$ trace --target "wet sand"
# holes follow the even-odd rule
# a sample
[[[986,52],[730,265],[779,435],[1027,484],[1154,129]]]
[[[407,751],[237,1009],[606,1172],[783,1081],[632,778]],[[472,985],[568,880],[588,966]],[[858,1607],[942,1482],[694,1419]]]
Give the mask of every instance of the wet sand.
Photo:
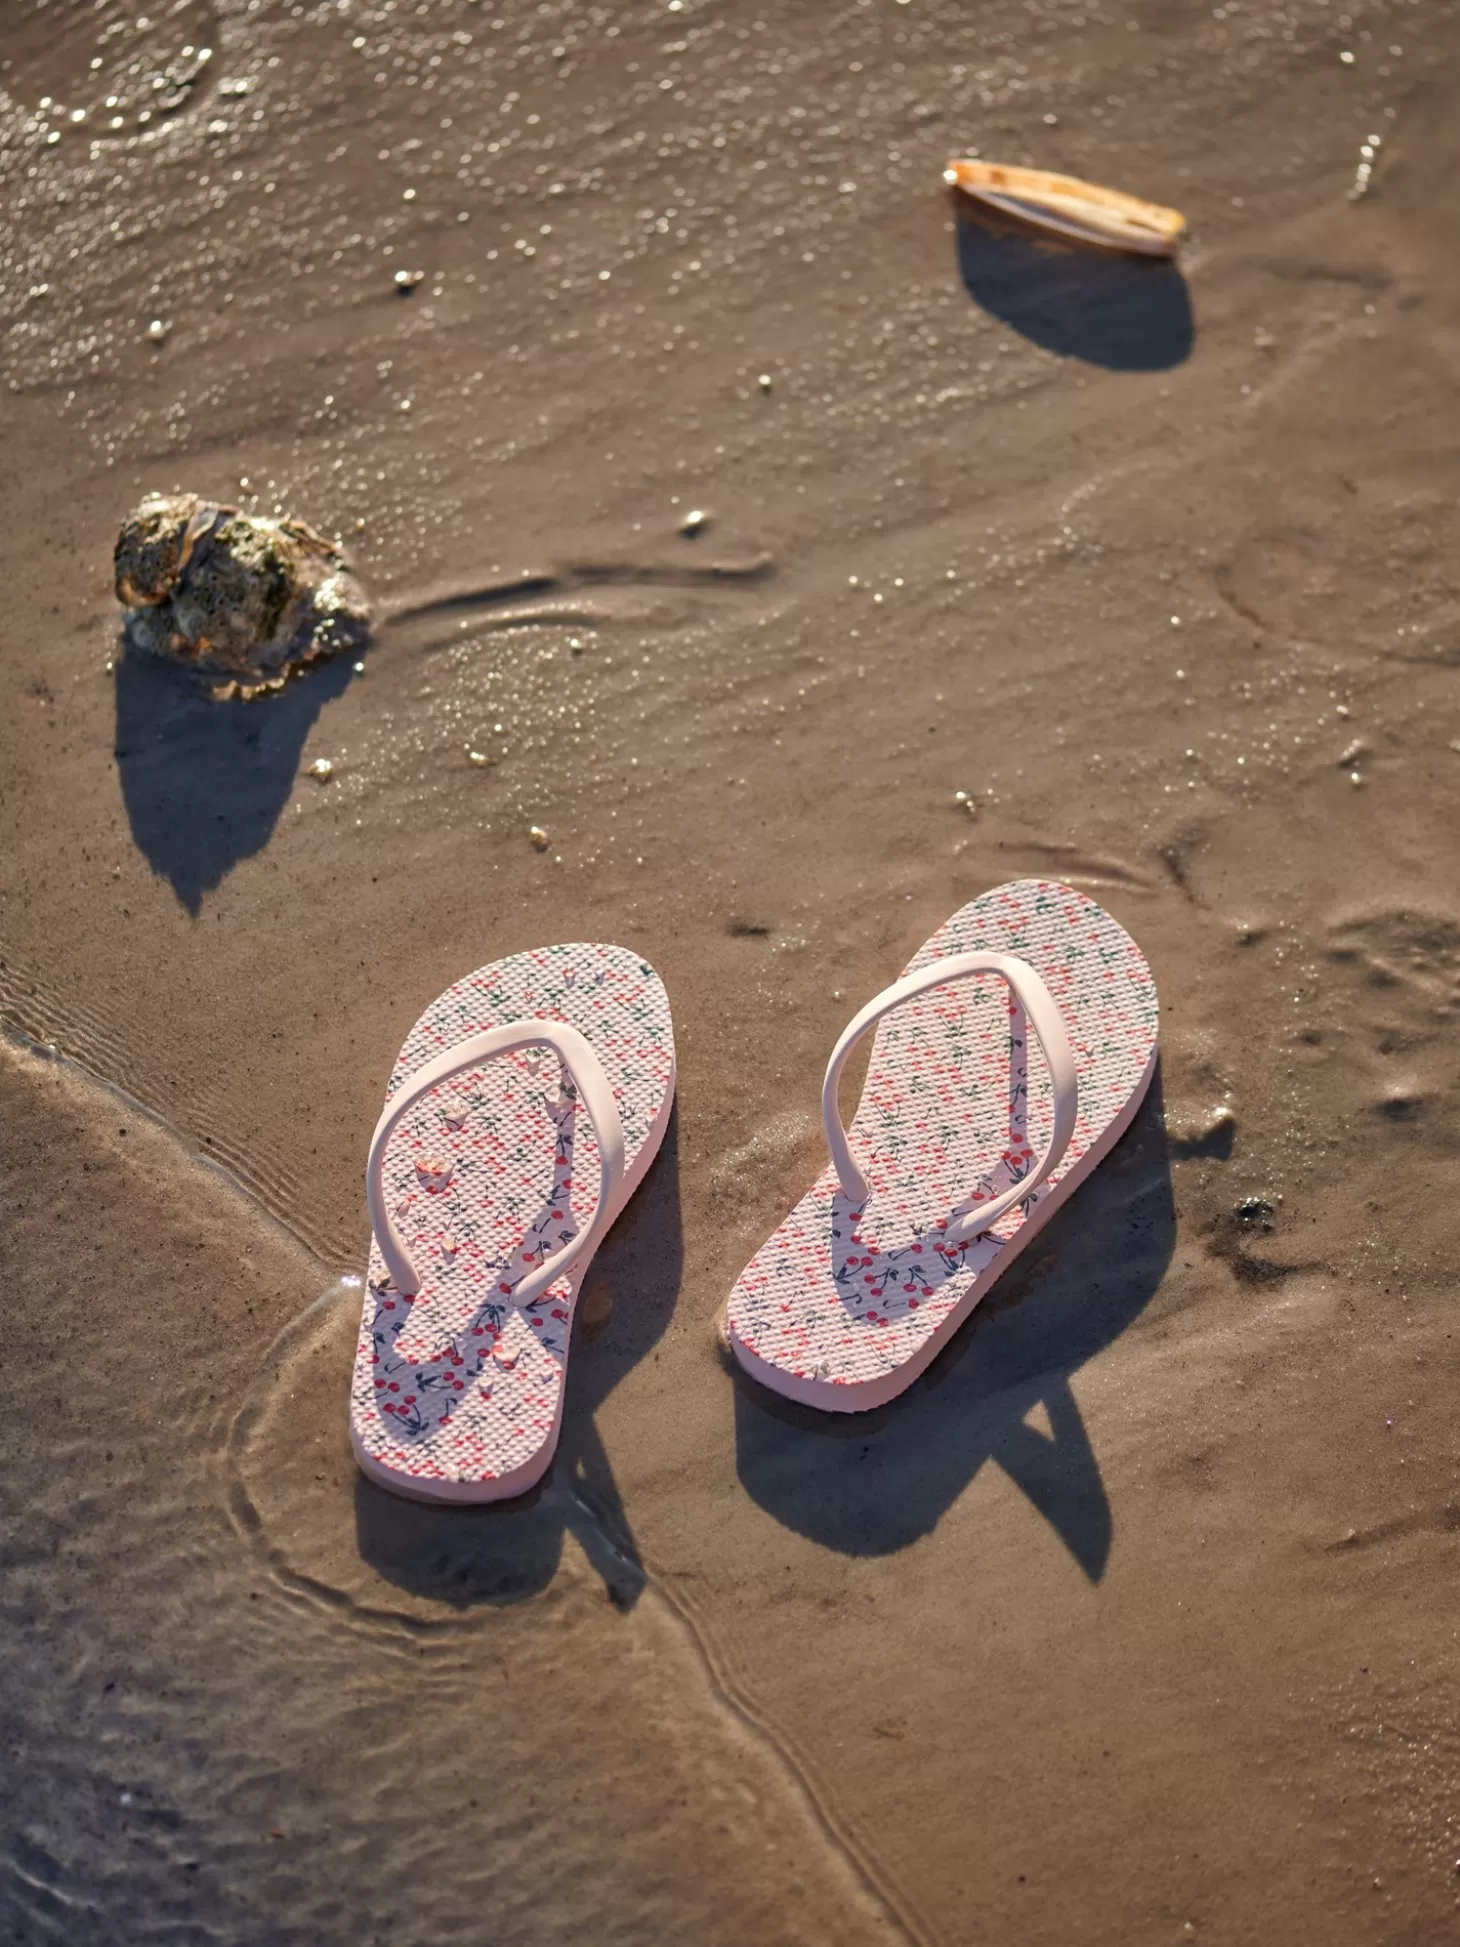
[[[791,20],[690,0],[683,7],[183,10],[142,27],[119,8],[17,8],[0,50],[5,474],[0,976],[5,1352],[2,1933],[30,1941],[584,1940],[1431,1943],[1458,1929],[1453,1278],[1460,906],[1449,824],[1460,776],[1456,268],[1438,208],[1460,27],[1440,9],[804,7]],[[1163,997],[1159,1086],[1129,1135],[930,1373],[894,1407],[833,1425],[728,1374],[713,1329],[734,1275],[819,1166],[816,1093],[835,1033],[957,904],[1031,872],[1092,891],[1142,943]],[[395,1050],[423,1002],[470,966],[547,940],[601,937],[644,951],[674,1000],[680,1106],[662,1157],[601,1257],[613,1315],[573,1353],[563,1447],[545,1489],[511,1510],[422,1512],[356,1479],[344,1429],[366,1143]],[[349,542],[384,617],[362,675],[331,665],[270,702],[216,706],[119,653],[108,557],[118,518],[148,488],[288,507]],[[1186,209],[1194,232],[1177,271],[1048,251],[954,210],[938,187],[946,157],[970,149],[1103,179]],[[152,72],[206,43],[213,59],[138,126]],[[1369,135],[1383,135],[1367,195],[1348,198]]]

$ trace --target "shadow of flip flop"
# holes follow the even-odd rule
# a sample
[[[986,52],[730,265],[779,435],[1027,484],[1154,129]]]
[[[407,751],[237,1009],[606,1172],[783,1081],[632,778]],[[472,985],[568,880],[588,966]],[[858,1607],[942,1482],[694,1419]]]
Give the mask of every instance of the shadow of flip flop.
[[[403,1500],[360,1476],[355,1491],[357,1542],[362,1558],[394,1585],[460,1610],[523,1600],[546,1590],[557,1571],[565,1534],[572,1533],[618,1608],[631,1608],[647,1580],[594,1418],[599,1407],[623,1376],[652,1350],[670,1321],[679,1288],[683,1261],[676,1108],[648,1176],[606,1238],[588,1274],[589,1286],[604,1283],[619,1294],[609,1326],[587,1343],[575,1324],[559,1446],[543,1483],[518,1499],[475,1507],[442,1506]]]
[[[1016,1261],[924,1376],[885,1408],[845,1417],[797,1405],[765,1390],[736,1370],[737,1465],[742,1483],[753,1499],[787,1527],[848,1555],[884,1555],[904,1548],[931,1531],[987,1461],[998,1463],[1048,1522],[1090,1581],[1100,1580],[1110,1553],[1115,1523],[1101,1473],[1069,1383],[1072,1374],[1125,1331],[1158,1289],[1175,1246],[1175,1220],[1158,1072],[1130,1130],[1030,1247],[1030,1262]],[[1048,1434],[1028,1422],[1040,1407],[1048,1418]]]

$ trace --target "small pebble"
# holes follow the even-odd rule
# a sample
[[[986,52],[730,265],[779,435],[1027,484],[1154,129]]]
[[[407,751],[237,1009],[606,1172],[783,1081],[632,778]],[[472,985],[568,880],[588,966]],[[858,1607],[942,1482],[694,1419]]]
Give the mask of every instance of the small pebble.
[[[600,1279],[587,1289],[578,1308],[576,1321],[582,1336],[590,1340],[598,1335],[610,1321],[613,1308],[613,1291],[607,1281]]]
[[[534,825],[529,828],[529,837],[534,848],[540,852],[546,850],[550,842],[549,835],[546,830],[539,826]]]
[[[321,757],[313,761],[308,768],[308,775],[321,783],[330,781],[334,773],[334,767],[332,761],[327,758]]]
[[[687,538],[692,538],[702,533],[709,524],[710,517],[707,511],[702,509],[693,509],[686,514],[679,525],[679,533]]]
[[[470,763],[475,766],[485,767],[491,762],[488,754],[476,749],[468,747],[466,754]]]
[[[768,393],[772,390],[773,382],[772,376],[767,373],[760,373],[757,382],[760,390],[764,393]]]
[[[364,662],[356,660],[352,665],[352,670],[354,674],[358,676],[363,675],[366,671],[366,666]]]
[[[410,270],[402,268],[394,272],[394,286],[401,295],[407,295],[423,282],[425,273],[420,270]]]
[[[146,336],[153,344],[160,344],[166,340],[169,330],[168,325],[159,319],[154,319],[148,324]]]

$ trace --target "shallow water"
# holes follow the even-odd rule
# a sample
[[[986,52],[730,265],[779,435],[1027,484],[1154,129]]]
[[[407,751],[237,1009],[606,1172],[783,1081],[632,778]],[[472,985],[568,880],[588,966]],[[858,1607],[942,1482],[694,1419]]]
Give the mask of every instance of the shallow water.
[[[682,1612],[659,1591],[566,1466],[547,1492],[487,1518],[404,1507],[357,1478],[335,1414],[307,1410],[348,1372],[360,1294],[347,1280],[315,1299],[270,1345],[257,1328],[298,1301],[317,1270],[303,1250],[162,1131],[64,1070],[12,1051],[4,1056],[8,1115],[28,1125],[32,1154],[9,1172],[22,1270],[9,1272],[12,1353],[46,1399],[44,1438],[11,1447],[6,1472],[5,1730],[19,1792],[6,1840],[7,1940],[445,1938],[637,1940],[691,1928],[696,1938],[814,1940],[829,1909],[846,1939],[898,1938],[884,1901],[845,1852],[792,1758],[724,1689]],[[85,1193],[94,1235],[135,1225],[141,1239],[122,1266],[88,1244],[58,1251],[33,1195]],[[130,1328],[96,1326],[125,1307]]]
[[[0,52],[0,236],[7,585],[0,734],[0,1011],[166,1120],[156,1129],[67,1067],[9,1053],[5,1667],[4,1916],[15,1940],[373,1938],[619,1938],[1043,1940],[1439,1940],[1454,1926],[1451,1334],[1460,906],[1447,823],[1457,777],[1453,264],[1429,185],[1446,178],[1454,18],[1414,6],[1098,10],[886,0],[772,16],[749,5],[197,7],[150,17],[61,3],[17,8]],[[1141,941],[1164,997],[1160,1097],[1034,1255],[903,1405],[848,1427],[785,1411],[725,1374],[712,1325],[736,1272],[817,1168],[820,1068],[842,1023],[964,899],[1031,871],[1090,889]],[[471,965],[555,937],[638,947],[670,987],[681,1059],[677,1131],[603,1261],[613,1317],[574,1357],[563,1457],[531,1506],[482,1516],[404,1510],[355,1481],[343,1432],[351,1291],[364,1262],[359,1166],[394,1051],[424,1001]],[[118,655],[108,558],[117,520],[145,489],[177,487],[294,512],[348,539],[385,619],[360,675],[337,663],[271,702],[215,707]],[[1193,234],[1178,271],[1083,258],[987,230],[943,198],[942,163],[968,149],[1104,179],[1187,210]],[[1369,134],[1383,134],[1367,195],[1348,199]]]

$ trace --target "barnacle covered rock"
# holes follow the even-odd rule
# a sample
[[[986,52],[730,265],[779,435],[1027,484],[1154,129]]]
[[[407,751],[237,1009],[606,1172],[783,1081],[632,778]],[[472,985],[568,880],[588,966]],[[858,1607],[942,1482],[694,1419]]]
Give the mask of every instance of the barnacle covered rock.
[[[126,637],[137,649],[206,670],[225,679],[216,694],[247,695],[281,686],[295,668],[342,650],[360,651],[368,635],[369,605],[340,548],[297,518],[265,519],[191,495],[149,496],[123,524],[115,549],[116,593],[124,608]]]

